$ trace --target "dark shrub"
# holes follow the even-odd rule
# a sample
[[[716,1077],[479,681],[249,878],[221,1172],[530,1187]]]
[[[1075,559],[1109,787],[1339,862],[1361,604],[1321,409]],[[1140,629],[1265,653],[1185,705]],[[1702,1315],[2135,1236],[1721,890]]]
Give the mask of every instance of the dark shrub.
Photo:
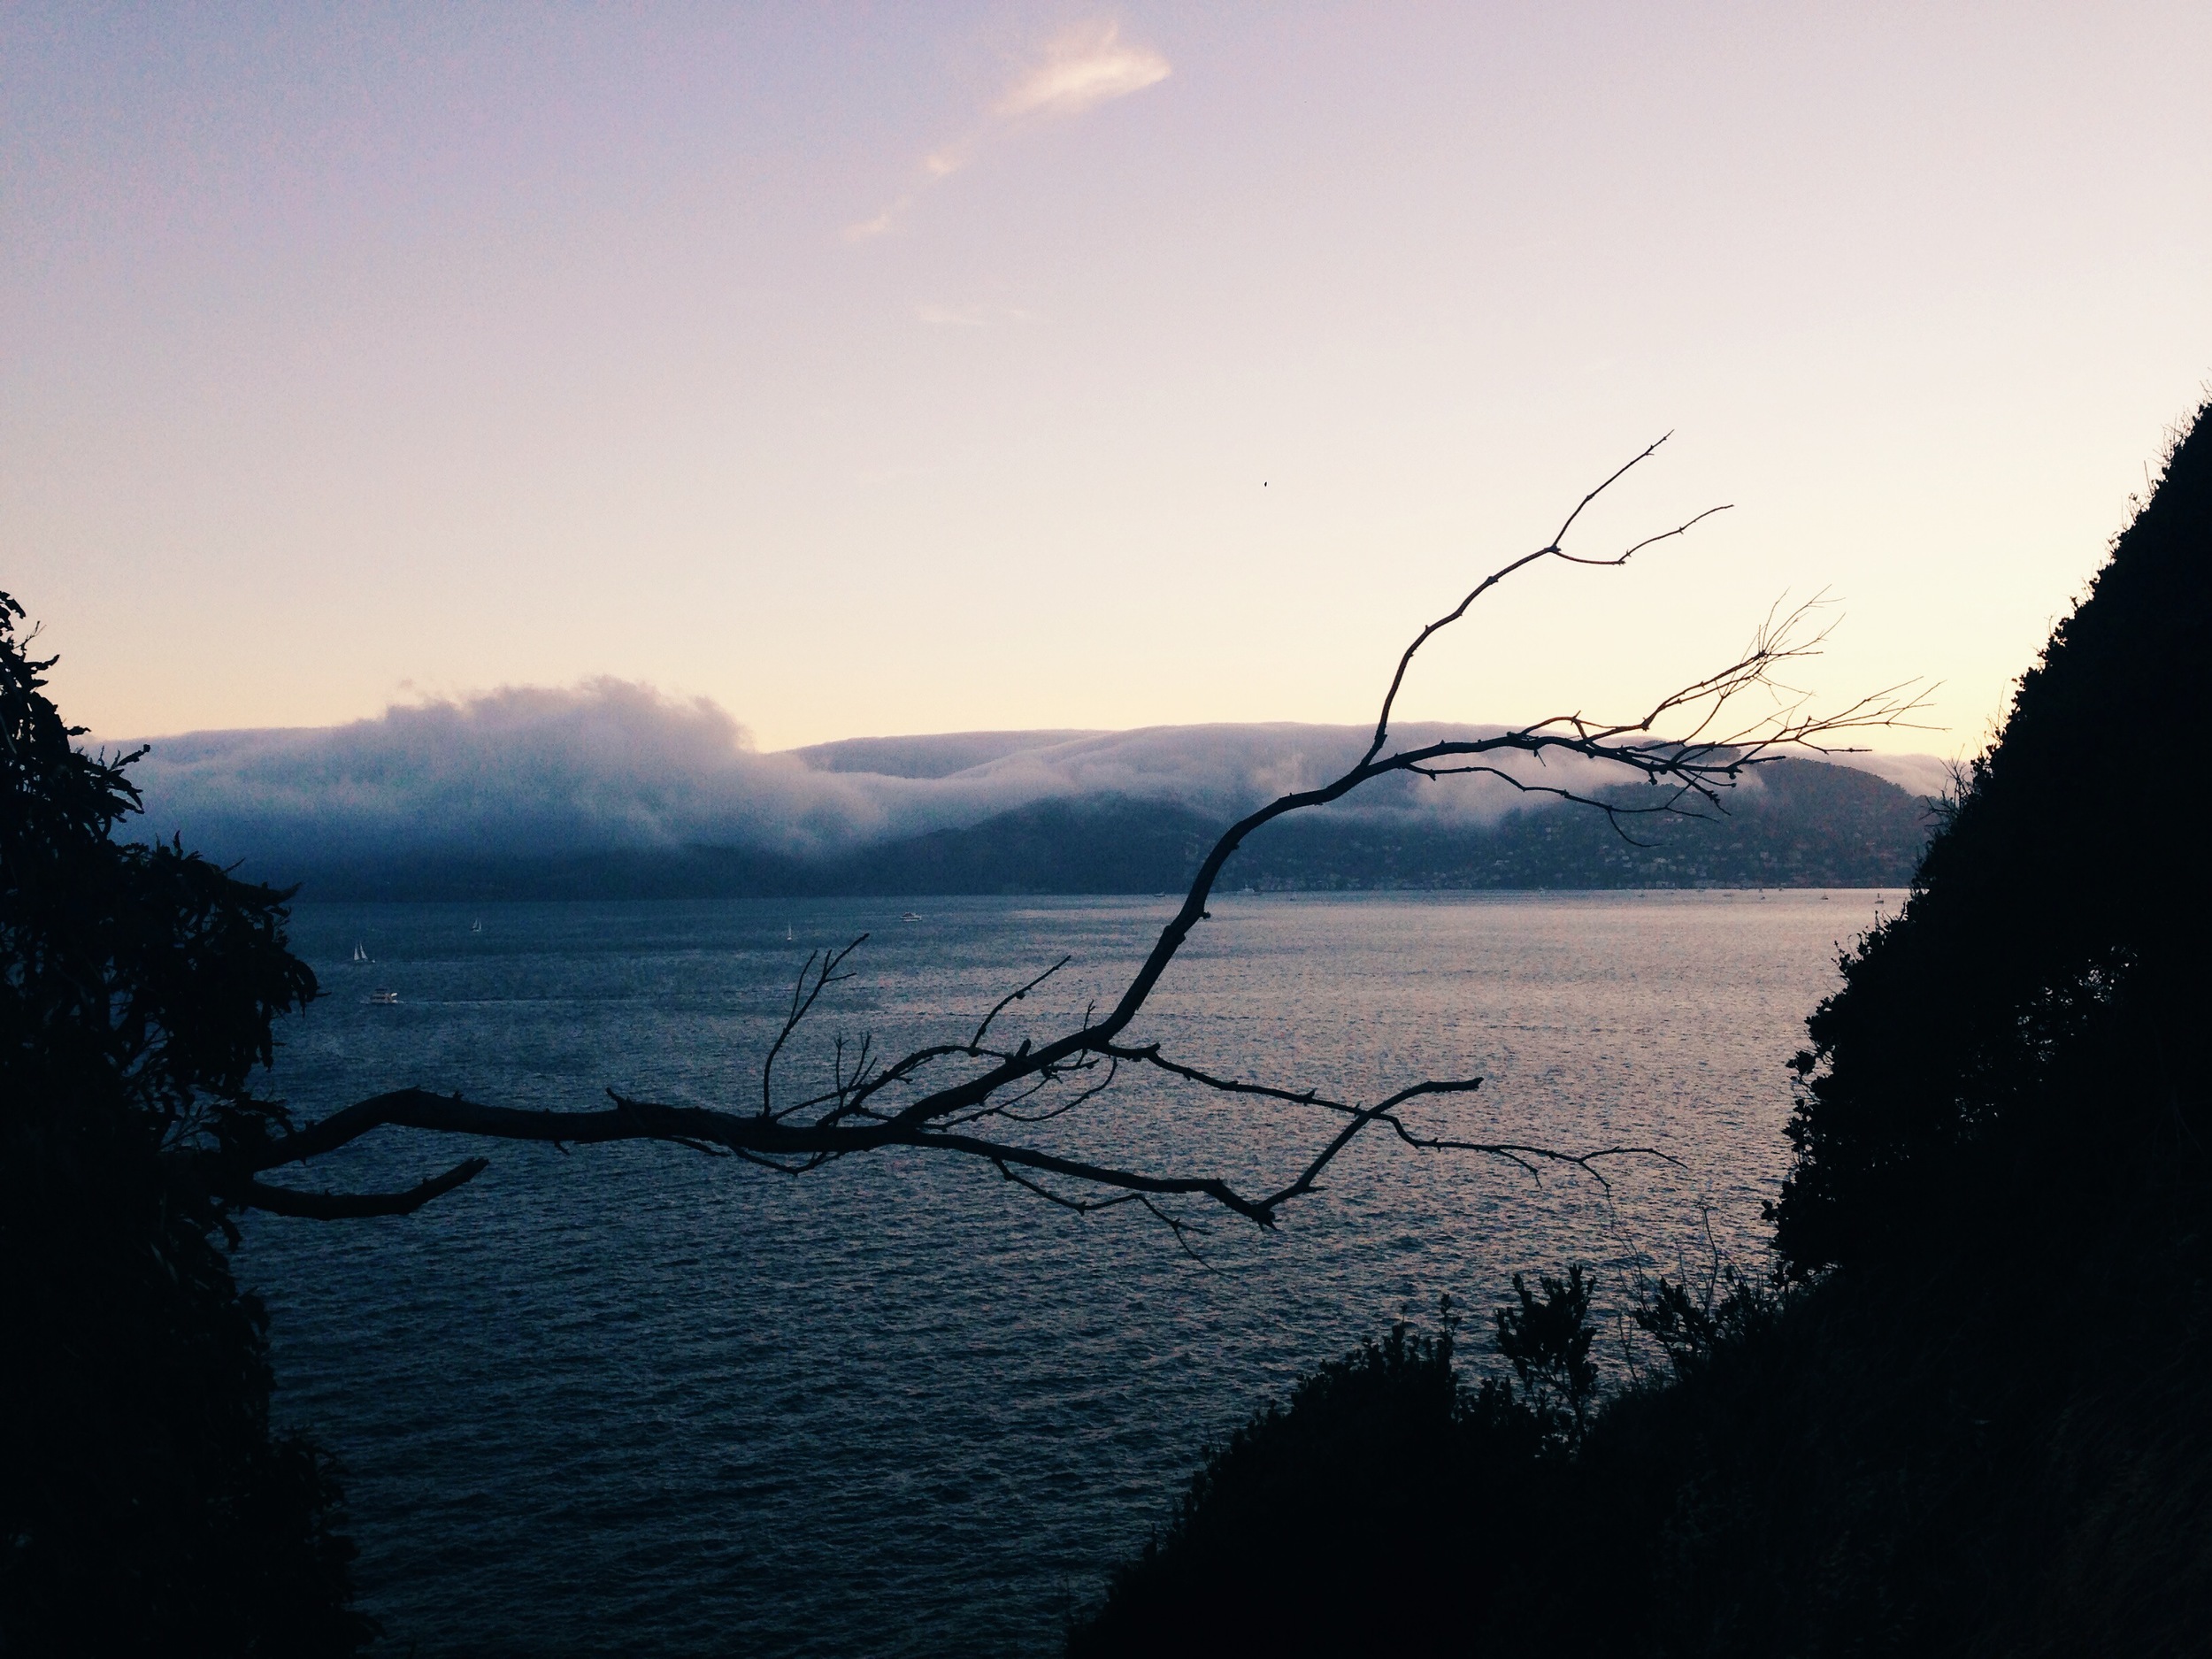
[[[82,755],[42,687],[43,669],[15,635],[20,609],[0,594],[0,1652],[210,1655],[352,1653],[371,1630],[349,1607],[349,1544],[333,1530],[339,1496],[330,1462],[304,1440],[272,1433],[263,1311],[229,1274],[226,1208],[188,1174],[195,1153],[266,1135],[281,1110],[250,1095],[249,1075],[270,1058],[272,1021],[314,995],[313,975],[283,944],[283,895],[243,884],[180,849],[119,844],[112,832],[137,807],[127,763]]]

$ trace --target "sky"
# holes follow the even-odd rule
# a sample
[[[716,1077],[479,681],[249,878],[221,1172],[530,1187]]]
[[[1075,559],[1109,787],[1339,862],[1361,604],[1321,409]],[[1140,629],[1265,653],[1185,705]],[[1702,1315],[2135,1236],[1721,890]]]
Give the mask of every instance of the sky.
[[[2212,9],[2196,5],[349,6],[9,6],[0,9],[0,580],[44,626],[64,713],[104,737],[349,722],[401,705],[613,679],[715,704],[768,750],[859,734],[1371,718],[1398,649],[1491,567],[1545,542],[1586,489],[1664,432],[1673,439],[1597,504],[1571,546],[1600,555],[1723,502],[1732,509],[1616,571],[1549,563],[1519,575],[1425,653],[1401,705],[1409,718],[1488,723],[1629,710],[1730,658],[1778,597],[1832,594],[1837,632],[1798,683],[1833,702],[1909,678],[1936,683],[1924,729],[1877,742],[1949,756],[1976,749],[2212,377],[2212,150],[2200,133]]]

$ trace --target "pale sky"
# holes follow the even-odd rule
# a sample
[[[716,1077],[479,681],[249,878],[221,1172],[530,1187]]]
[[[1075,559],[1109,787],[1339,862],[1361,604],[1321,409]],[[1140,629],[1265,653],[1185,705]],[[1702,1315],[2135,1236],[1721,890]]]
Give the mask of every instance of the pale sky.
[[[1940,681],[1930,731],[1884,745],[1950,754],[1977,748],[2034,650],[2100,560],[2164,436],[2212,377],[2212,6],[961,6],[0,8],[0,579],[45,626],[64,711],[105,736],[340,722],[412,698],[612,675],[717,701],[772,748],[864,733],[1236,720],[1361,721],[1409,635],[1503,557],[1540,544],[1580,492],[1663,430],[1678,435],[1590,525],[1589,553],[1725,501],[1735,509],[1621,572],[1545,567],[1435,647],[1402,704],[1409,718],[1486,722],[1625,709],[1727,658],[1776,596],[1834,591],[1841,630],[1805,683],[1837,699],[1914,675]]]

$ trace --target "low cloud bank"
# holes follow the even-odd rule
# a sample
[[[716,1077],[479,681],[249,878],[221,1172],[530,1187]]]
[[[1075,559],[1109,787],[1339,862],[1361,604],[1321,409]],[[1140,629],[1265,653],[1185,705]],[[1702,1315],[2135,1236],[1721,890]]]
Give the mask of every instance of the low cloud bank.
[[[570,689],[510,688],[462,701],[394,707],[380,717],[334,727],[209,732],[154,740],[135,773],[148,805],[142,829],[262,868],[426,854],[540,854],[695,845],[745,848],[803,857],[822,856],[934,829],[960,828],[1041,799],[1113,795],[1172,800],[1224,819],[1279,793],[1326,780],[1358,756],[1370,733],[1362,727],[1279,724],[1157,727],[1122,733],[987,733],[857,741],[763,755],[740,724],[710,702],[671,700],[641,685],[603,679]],[[1336,810],[1488,823],[1525,799],[1499,780],[1384,780]],[[1515,760],[1517,775],[1585,790],[1626,780],[1618,770],[1581,761]],[[1943,770],[1927,757],[1861,758],[1915,793]],[[1409,723],[1397,734],[1407,744],[1501,728]]]

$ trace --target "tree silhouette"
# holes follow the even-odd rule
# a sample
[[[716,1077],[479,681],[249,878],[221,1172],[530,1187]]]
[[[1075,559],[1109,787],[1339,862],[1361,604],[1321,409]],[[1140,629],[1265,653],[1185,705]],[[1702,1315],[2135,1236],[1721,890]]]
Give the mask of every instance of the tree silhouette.
[[[2194,1139],[2201,1127],[2204,1088],[2194,1041],[2211,979],[2200,811],[2170,780],[2178,764],[2166,732],[2170,713],[2202,706],[2212,641],[2212,404],[2174,444],[2153,496],[2114,543],[2110,561],[2024,676],[1998,741],[1970,770],[1898,917],[1872,931],[1841,963],[1844,983],[1810,1020],[1811,1047],[1796,1062],[1806,1084],[1790,1128],[1797,1159],[1775,1211],[1778,1247],[1793,1275],[1920,1248],[1930,1225],[1983,1226],[1982,1202],[2009,1203],[2016,1172],[1997,1148],[2044,1160],[2061,1182],[2078,1182],[2088,1145],[2146,1144],[2155,1123]]]
[[[222,1245],[231,1240],[228,1201],[194,1175],[199,1157],[250,1158],[286,1125],[281,1110],[250,1094],[249,1076],[269,1061],[271,1022],[313,996],[315,978],[283,943],[284,895],[240,882],[180,848],[118,843],[112,832],[138,806],[123,757],[86,756],[42,692],[44,669],[16,635],[20,607],[0,594],[0,1291],[8,1356],[0,1377],[0,1651],[214,1654],[353,1652],[371,1626],[348,1609],[349,1545],[333,1531],[338,1493],[329,1461],[303,1439],[272,1433],[263,1310],[234,1286]]]

